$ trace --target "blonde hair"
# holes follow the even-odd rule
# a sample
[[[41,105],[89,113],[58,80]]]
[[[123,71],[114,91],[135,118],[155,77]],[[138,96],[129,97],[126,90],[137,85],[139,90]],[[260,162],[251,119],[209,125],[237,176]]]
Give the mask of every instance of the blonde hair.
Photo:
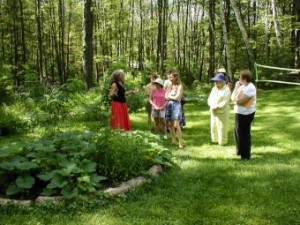
[[[176,84],[181,84],[181,82],[180,78],[179,73],[175,72],[172,72],[171,74],[175,79]]]

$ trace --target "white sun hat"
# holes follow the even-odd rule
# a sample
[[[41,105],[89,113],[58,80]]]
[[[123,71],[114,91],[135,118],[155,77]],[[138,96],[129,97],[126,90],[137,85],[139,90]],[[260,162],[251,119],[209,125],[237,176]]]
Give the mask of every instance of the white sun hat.
[[[158,78],[154,80],[153,83],[156,83],[162,86],[163,88],[164,84],[164,81],[160,78]]]
[[[224,68],[219,68],[217,72],[218,73],[226,73],[226,69]]]

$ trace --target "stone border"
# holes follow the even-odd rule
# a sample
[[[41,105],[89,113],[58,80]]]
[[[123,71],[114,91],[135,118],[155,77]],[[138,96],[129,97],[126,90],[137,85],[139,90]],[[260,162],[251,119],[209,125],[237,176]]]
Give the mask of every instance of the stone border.
[[[140,176],[124,182],[122,182],[118,187],[105,189],[104,193],[108,194],[108,196],[117,196],[123,194],[127,192],[131,189],[142,185],[146,183],[151,181],[151,179],[148,179],[142,176]],[[24,205],[28,206],[34,204],[40,204],[46,202],[56,203],[63,200],[65,198],[62,196],[56,196],[50,197],[40,196],[34,200],[20,200],[8,199],[0,198],[0,205],[13,204],[20,205]],[[147,174],[151,176],[158,176],[163,170],[162,166],[160,165],[154,165],[148,170]]]

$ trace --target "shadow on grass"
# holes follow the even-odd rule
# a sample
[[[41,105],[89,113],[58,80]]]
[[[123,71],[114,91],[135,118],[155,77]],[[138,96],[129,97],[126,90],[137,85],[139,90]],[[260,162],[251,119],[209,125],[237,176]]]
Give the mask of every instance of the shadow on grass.
[[[187,126],[183,129],[183,138],[187,148],[179,152],[176,146],[171,146],[169,140],[163,142],[173,150],[178,166],[168,170],[149,184],[132,191],[125,196],[116,199],[107,206],[80,211],[77,205],[72,213],[72,205],[67,209],[59,211],[44,209],[31,209],[6,211],[7,215],[0,215],[0,222],[2,217],[11,224],[26,224],[26,220],[33,224],[78,224],[133,225],[181,225],[224,224],[263,225],[268,224],[281,225],[300,224],[300,198],[299,194],[300,176],[300,157],[298,134],[300,116],[294,107],[298,105],[298,100],[286,90],[278,93],[268,92],[261,93],[259,97],[259,103],[254,123],[252,127],[252,159],[248,161],[242,161],[235,155],[233,137],[233,114],[231,114],[231,126],[229,130],[229,144],[224,147],[210,145],[209,122],[209,113],[206,105],[197,106],[190,104],[186,105]],[[132,115],[134,129],[147,130],[146,114],[140,113]],[[292,99],[292,101],[285,105],[286,99]]]

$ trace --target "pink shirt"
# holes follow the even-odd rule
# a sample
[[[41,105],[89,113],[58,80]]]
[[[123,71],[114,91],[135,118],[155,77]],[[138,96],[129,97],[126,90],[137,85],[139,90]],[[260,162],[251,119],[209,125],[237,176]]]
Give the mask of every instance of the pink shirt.
[[[164,88],[158,89],[154,88],[156,89],[153,89],[151,95],[151,99],[156,106],[159,107],[163,106],[164,105],[166,100],[165,101],[165,96],[166,90]]]

